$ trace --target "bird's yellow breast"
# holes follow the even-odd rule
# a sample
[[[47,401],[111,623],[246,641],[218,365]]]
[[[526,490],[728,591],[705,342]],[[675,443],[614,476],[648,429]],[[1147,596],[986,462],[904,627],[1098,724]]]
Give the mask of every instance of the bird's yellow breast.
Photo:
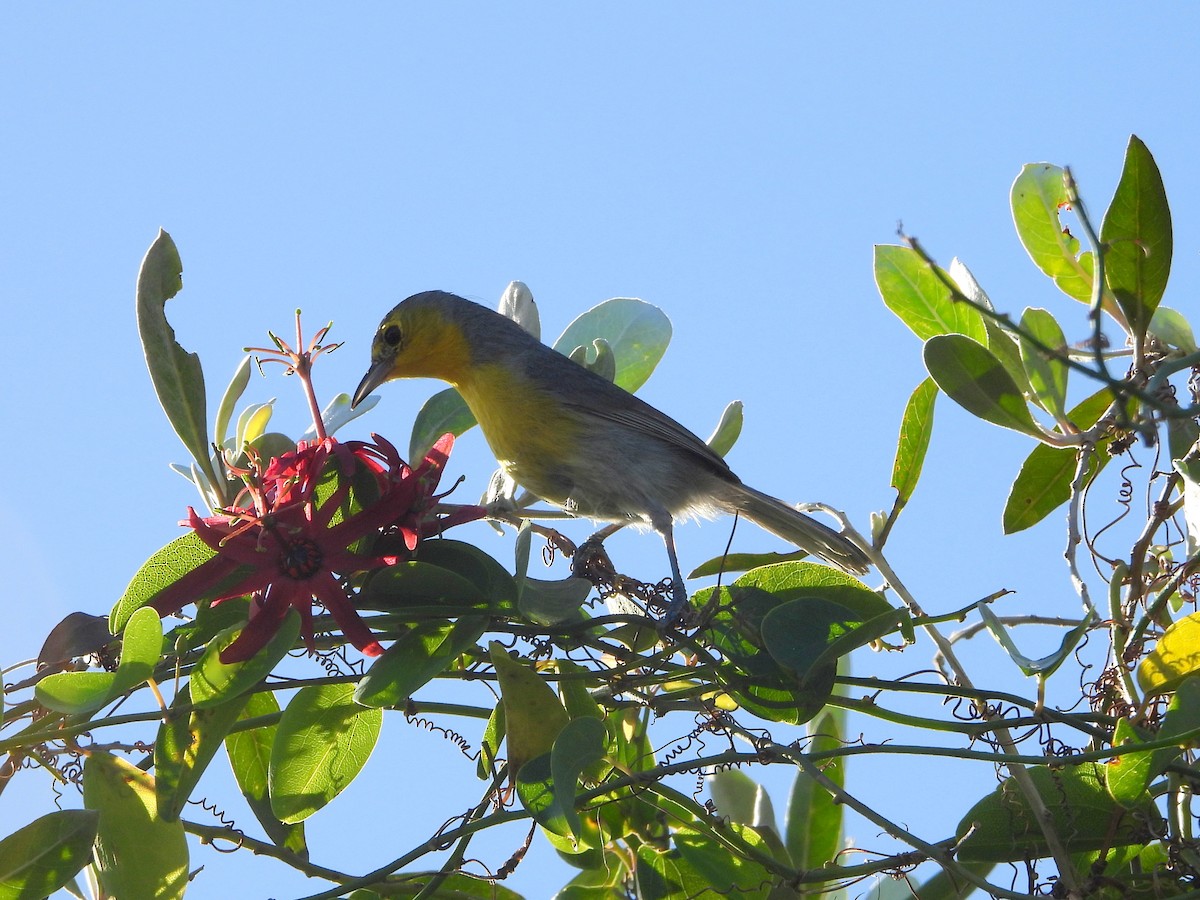
[[[468,376],[456,381],[456,386],[474,414],[489,445],[502,468],[518,482],[551,500],[558,499],[543,493],[564,460],[574,456],[582,428],[576,417],[557,399],[519,373],[501,364],[476,365]]]

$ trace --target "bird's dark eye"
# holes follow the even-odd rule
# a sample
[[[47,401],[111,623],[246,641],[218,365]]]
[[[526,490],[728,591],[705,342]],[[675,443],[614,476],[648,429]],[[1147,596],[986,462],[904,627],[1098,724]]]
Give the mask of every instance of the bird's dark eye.
[[[400,327],[394,324],[391,324],[384,328],[381,335],[385,343],[392,347],[398,347],[402,341],[402,331]]]

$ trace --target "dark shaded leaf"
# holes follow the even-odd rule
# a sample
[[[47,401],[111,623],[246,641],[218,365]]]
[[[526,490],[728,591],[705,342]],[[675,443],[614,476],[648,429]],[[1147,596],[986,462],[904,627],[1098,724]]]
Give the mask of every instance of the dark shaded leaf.
[[[1125,316],[1132,334],[1144,336],[1165,290],[1169,275],[1173,250],[1172,222],[1165,189],[1156,163],[1143,141],[1132,135],[1128,144],[1121,178],[1102,225],[1100,237],[1105,249],[1105,280]]]
[[[1075,853],[1144,843],[1156,829],[1161,817],[1150,800],[1128,811],[1112,800],[1104,784],[1103,766],[1087,763],[1058,769],[1031,767],[1027,771],[1054,820],[1049,824],[1057,833],[1068,852]],[[974,805],[962,819],[956,833],[961,840],[958,857],[965,862],[1015,862],[1047,856],[1049,852],[1043,833],[1015,780],[1008,778],[992,793]]]
[[[1030,413],[1022,393],[998,359],[980,343],[961,335],[952,334],[933,337],[926,342],[923,352],[926,368],[941,390],[971,413],[994,424],[1013,429],[1036,437],[1040,432]]]

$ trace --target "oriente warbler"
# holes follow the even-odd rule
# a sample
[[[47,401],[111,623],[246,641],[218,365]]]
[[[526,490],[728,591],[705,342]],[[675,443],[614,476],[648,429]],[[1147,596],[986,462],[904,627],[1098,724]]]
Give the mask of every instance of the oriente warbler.
[[[663,536],[670,561],[674,596],[665,620],[671,624],[680,614],[687,599],[672,536],[674,519],[737,512],[780,537],[848,571],[864,573],[870,563],[863,551],[839,534],[787,504],[745,485],[700,438],[654,407],[540,342],[511,319],[448,292],[430,291],[408,297],[384,317],[372,342],[370,367],[356,391],[351,405],[357,405],[382,383],[396,378],[435,377],[454,385],[468,405],[501,467],[513,480],[545,500],[572,513],[598,520],[649,524]]]

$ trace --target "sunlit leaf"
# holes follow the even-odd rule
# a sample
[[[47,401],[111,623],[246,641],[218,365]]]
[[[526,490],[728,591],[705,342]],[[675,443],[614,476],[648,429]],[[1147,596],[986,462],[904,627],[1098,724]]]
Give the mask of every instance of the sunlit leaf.
[[[1068,500],[1077,465],[1078,451],[1074,448],[1061,448],[1039,443],[1025,460],[1010,491],[1003,513],[1003,529],[1005,534],[1010,534],[1030,527],[1040,521]],[[1069,412],[1067,418],[1080,430],[1090,429],[1111,405],[1112,397],[1108,389],[1102,389],[1080,403]],[[1085,480],[1090,481],[1108,462],[1110,457],[1106,450],[1112,439],[1110,434],[1099,439]]]
[[[569,720],[568,713],[553,690],[542,677],[525,665],[511,657],[498,642],[492,642],[489,646],[491,660],[496,669],[505,711],[507,754],[511,772],[518,772],[525,763],[551,751],[555,740]]]
[[[169,234],[161,230],[144,257],[137,281],[136,305],[138,329],[155,392],[173,428],[204,473],[211,481],[215,480],[209,457],[210,442],[208,437],[205,386],[199,356],[186,351],[175,339],[175,334],[165,315],[165,304],[182,289],[182,263],[177,249]]]
[[[1149,326],[1149,331],[1165,344],[1177,348],[1185,354],[1195,353],[1198,349],[1192,328],[1189,321],[1177,310],[1160,305],[1155,310]]]
[[[459,655],[474,646],[487,627],[489,620],[486,616],[467,616],[450,623],[435,620],[420,622],[397,640],[371,666],[355,688],[353,696],[356,702],[369,707],[400,707],[418,690],[450,666]]]
[[[461,395],[453,388],[447,388],[436,393],[427,400],[415,418],[409,442],[409,460],[421,460],[443,434],[450,433],[457,437],[474,427],[476,420]]]
[[[269,838],[278,845],[295,853],[304,859],[308,858],[303,822],[290,825],[280,822],[271,809],[269,789],[269,769],[271,750],[277,729],[275,724],[267,724],[229,734],[225,740],[226,751],[237,783],[248,804]],[[249,693],[238,717],[239,722],[255,718],[276,715],[281,711],[273,694],[269,692]]]
[[[820,868],[833,861],[842,844],[843,806],[822,786],[803,770],[798,769],[789,797],[785,840],[793,865],[802,869]],[[811,738],[804,747],[808,753],[819,753],[841,749],[843,743],[837,715],[826,709],[806,726]],[[839,756],[820,764],[822,773],[839,787],[845,784],[845,760]]]
[[[190,682],[191,695],[194,706],[199,709],[223,703],[258,684],[295,645],[300,634],[300,615],[293,609],[289,609],[277,632],[256,655],[245,661],[228,664],[220,662],[220,652],[231,644],[240,634],[241,626],[234,626],[219,633],[209,644],[200,660],[191,673]]]
[[[7,900],[48,897],[64,885],[90,860],[98,826],[98,813],[90,810],[69,809],[53,812],[36,819],[0,841],[0,898]]]
[[[182,822],[165,822],[157,815],[154,777],[122,759],[106,753],[92,751],[84,763],[82,784],[84,807],[99,812],[98,834],[95,841],[94,864],[107,895],[119,898],[153,898],[157,900],[174,900],[183,896],[188,877],[188,850]]]
[[[354,703],[354,684],[327,684],[302,687],[288,704],[279,722],[271,754],[269,774],[269,793],[274,814],[282,822],[291,824],[304,820],[330,802],[358,775],[376,745],[382,725],[382,710],[363,707]]]
[[[741,401],[731,401],[725,408],[718,423],[713,432],[706,441],[709,447],[719,456],[725,457],[733,447],[741,433],[743,425],[743,405]]]
[[[1067,413],[1065,407],[1068,372],[1068,366],[1063,359],[1050,354],[1066,355],[1068,348],[1061,328],[1050,312],[1039,308],[1028,308],[1023,315],[1021,321],[1020,353],[1035,401],[1058,421]],[[1049,347],[1049,353],[1039,346]]]
[[[1149,694],[1161,694],[1175,689],[1185,678],[1200,671],[1200,613],[1193,613],[1172,624],[1164,633],[1154,648],[1141,661],[1137,670],[1137,680],[1142,690]]]
[[[581,820],[574,807],[576,788],[580,774],[602,756],[604,748],[605,728],[600,720],[588,716],[569,721],[561,730],[550,753],[540,755],[521,766],[514,783],[517,794],[525,807],[539,824],[553,833],[578,840],[582,830]]]
[[[890,485],[897,490],[897,508],[905,505],[911,497],[921,474],[925,457],[931,440],[935,402],[938,394],[937,386],[933,380],[927,378],[914,390],[907,403],[903,414]]]
[[[611,347],[606,340],[598,338],[592,341],[590,346],[577,346],[568,355],[570,359],[607,381],[614,382],[616,375],[616,358]]]
[[[223,395],[219,405],[215,421],[214,438],[218,446],[224,446],[227,438],[228,427],[237,403],[240,399],[249,383],[252,371],[252,361],[251,356],[247,355],[241,361]]]
[[[554,349],[568,355],[578,346],[590,347],[597,338],[607,341],[615,360],[615,384],[632,393],[637,390],[648,378],[661,359],[670,341],[672,329],[669,319],[660,309],[639,299],[614,297],[601,303],[577,317],[553,344]]]
[[[1035,659],[1023,655],[1018,649],[1007,628],[985,603],[979,603],[976,608],[982,620],[995,639],[1005,650],[1013,661],[1026,676],[1049,677],[1069,657],[1092,623],[1091,617],[1087,617],[1065,634],[1058,649],[1045,657]]]
[[[154,748],[158,815],[165,821],[177,820],[192,791],[238,717],[248,695],[209,709],[185,710],[190,704],[189,686],[185,684],[176,695],[166,721],[160,725]]]
[[[887,307],[922,340],[945,334],[962,334],[981,342],[987,339],[982,314],[967,303],[953,299],[953,294],[942,278],[949,279],[945,272],[940,275],[925,262],[917,252],[909,247],[879,245],[875,247],[874,270],[876,285]]]
[[[144,682],[151,676],[160,656],[162,645],[161,621],[154,609],[142,608],[133,613],[126,624],[122,637],[121,659],[116,672],[61,672],[44,677],[36,686],[35,693],[39,703],[51,709],[71,714],[92,712]]]
[[[205,563],[215,558],[217,554],[201,541],[194,531],[189,531],[154,553],[141,567],[131,580],[120,600],[113,607],[110,616],[109,628],[115,635],[122,631],[133,612],[151,602],[155,596]],[[212,596],[220,596],[216,591],[225,584],[221,583],[207,593]],[[193,602],[199,603],[206,597],[197,595]]]
[[[518,281],[511,281],[501,296],[497,309],[500,314],[514,321],[535,338],[540,340],[541,336],[540,316],[531,291],[525,283]]]
[[[1033,262],[1067,295],[1086,304],[1091,301],[1094,264],[1091,252],[1079,253],[1079,242],[1064,226],[1060,218],[1060,210],[1068,206],[1063,168],[1045,163],[1025,164],[1012,186],[1010,196],[1013,218],[1019,238]]]
[[[1153,751],[1125,752],[1116,757],[1105,767],[1106,783],[1110,796],[1125,809],[1133,809],[1147,799],[1146,792],[1152,776]],[[1113,747],[1127,748],[1143,743],[1143,738],[1126,718],[1119,718],[1116,724],[1113,740]]]

